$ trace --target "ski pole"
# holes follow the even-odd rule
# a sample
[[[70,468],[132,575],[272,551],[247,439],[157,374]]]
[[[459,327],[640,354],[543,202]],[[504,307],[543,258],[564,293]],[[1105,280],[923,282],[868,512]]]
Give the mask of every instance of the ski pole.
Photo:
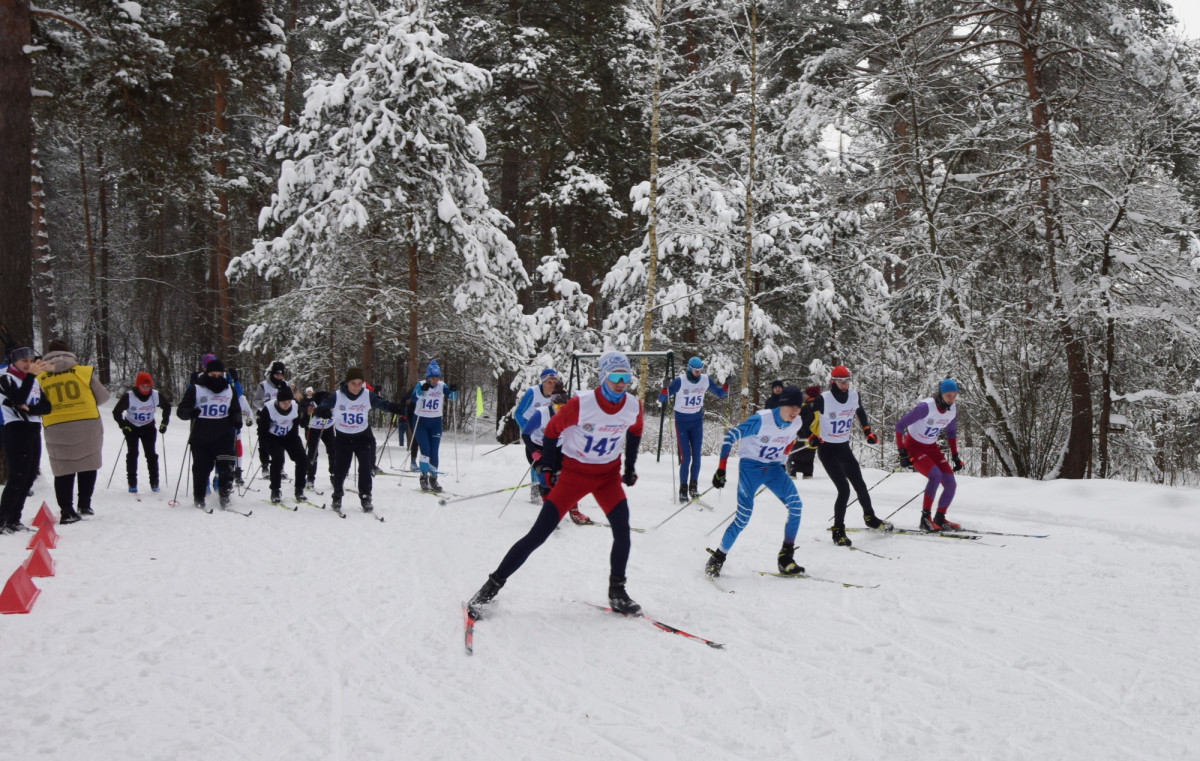
[[[382,460],[383,454],[382,450],[386,450],[389,439],[396,427],[397,416],[393,414],[392,418],[387,434],[383,443],[382,448],[375,464],[376,468],[378,468]]]
[[[706,533],[706,537],[710,535],[726,523],[736,515],[736,508],[735,511],[731,513],[726,517],[712,529]]]
[[[251,485],[257,474],[261,469],[261,463],[257,463],[251,473],[251,477],[244,483],[244,488],[239,490],[238,494],[239,498],[244,497],[246,493],[251,489]]]
[[[506,502],[498,517],[502,517],[507,508],[515,495],[516,490],[514,489],[512,494]],[[522,475],[518,489],[520,485],[524,485],[524,478],[529,475],[532,469],[532,463]]]
[[[923,489],[920,491],[887,516],[886,516],[884,520],[890,519],[894,515],[910,503],[916,499],[924,494],[925,489]]]
[[[169,474],[169,466],[167,460],[166,445],[165,432],[160,431],[160,435],[162,438],[162,458],[163,464],[162,469],[162,473],[164,477],[164,482]],[[166,486],[165,482],[163,485]]]
[[[899,472],[900,468],[898,465],[896,468],[888,473],[882,478],[866,490],[869,492],[892,475]],[[857,493],[854,498],[847,503],[847,508],[856,503],[859,499]],[[830,520],[832,520],[834,516],[831,516]]]
[[[174,494],[174,498],[170,501],[169,506],[174,507],[178,505],[178,501],[177,499],[180,486],[183,481],[183,472],[189,459],[191,454],[190,449],[190,440],[185,448],[186,450],[185,457],[181,463],[181,470],[177,480],[176,490]]]
[[[522,479],[522,482],[518,485],[481,493],[450,499],[445,499],[439,500],[439,505],[446,505],[475,499],[487,496],[518,490],[530,484]]]
[[[711,485],[709,488],[699,494],[696,498],[692,499],[685,503],[677,510],[650,530],[655,530],[661,526],[698,500],[703,496],[716,487]]]
[[[511,444],[517,442],[508,442],[510,443],[503,444],[484,453],[482,453],[481,457],[492,453],[511,445]]]
[[[114,465],[107,483],[106,488],[107,489],[111,487],[111,482],[113,479],[117,465],[120,459],[121,452],[123,451],[125,444],[125,438],[123,434],[123,438],[116,457],[114,461]]]

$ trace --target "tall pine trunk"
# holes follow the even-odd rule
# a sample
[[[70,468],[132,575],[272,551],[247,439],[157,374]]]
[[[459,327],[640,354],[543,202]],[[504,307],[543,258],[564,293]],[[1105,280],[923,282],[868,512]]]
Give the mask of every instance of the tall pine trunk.
[[[95,360],[100,382],[107,385],[111,382],[111,354],[109,288],[108,286],[110,269],[108,241],[108,208],[107,177],[102,149],[98,144],[97,153],[99,236],[99,273],[98,277],[99,305],[97,333],[98,341]]]
[[[1040,15],[1039,0],[1014,0],[1025,82],[1031,107],[1030,114],[1033,128],[1038,184],[1036,203],[1041,216],[1044,230],[1045,256],[1058,330],[1063,344],[1070,387],[1072,414],[1067,444],[1058,475],[1063,478],[1086,478],[1092,454],[1093,412],[1090,380],[1084,346],[1072,322],[1065,303],[1057,259],[1062,240],[1062,234],[1057,195],[1057,169],[1054,156],[1051,119],[1042,80],[1036,37]]]
[[[31,190],[29,161],[32,151],[31,93],[32,83],[31,64],[24,50],[31,40],[30,7],[28,0],[4,0],[0,5],[0,145],[4,146],[0,154],[0,229],[3,233],[0,237],[0,324],[18,345],[30,345],[33,339],[31,278],[32,274],[32,237],[30,233],[30,216]]]
[[[655,0],[655,32],[650,141],[650,183],[648,199],[648,227],[647,232],[648,252],[646,298],[643,317],[641,352],[649,352],[651,347],[652,323],[658,259],[657,230],[658,153],[660,132],[660,97],[662,70],[662,49],[663,13],[662,0]],[[649,387],[647,358],[642,356],[639,367],[639,387],[643,394]]]
[[[40,166],[36,146],[32,152],[31,169],[31,197],[32,213],[31,217],[33,260],[33,290],[36,301],[40,337],[43,347],[58,334],[58,320],[53,290],[54,282],[54,274],[51,265],[52,257],[48,241],[48,227],[45,216],[44,200],[45,196]]]
[[[745,246],[743,314],[743,376],[740,413],[743,420],[749,413],[748,407],[750,400],[748,392],[752,379],[752,348],[756,343],[751,337],[750,317],[756,281],[753,274],[753,216],[754,212],[753,199],[756,142],[757,50],[757,2],[751,2],[750,12],[749,85],[750,108],[749,114],[748,167],[745,186]],[[756,377],[753,386],[758,388]],[[754,373],[757,377],[757,367]]]
[[[215,293],[216,305],[216,318],[218,323],[220,354],[226,358],[233,349],[233,331],[231,301],[226,273],[232,254],[231,227],[229,217],[229,195],[225,183],[228,167],[225,137],[227,130],[227,101],[228,72],[218,68],[213,75],[214,85],[213,118],[214,146],[214,173],[217,185],[216,191],[217,211],[215,223],[216,234],[211,263],[211,286]]]

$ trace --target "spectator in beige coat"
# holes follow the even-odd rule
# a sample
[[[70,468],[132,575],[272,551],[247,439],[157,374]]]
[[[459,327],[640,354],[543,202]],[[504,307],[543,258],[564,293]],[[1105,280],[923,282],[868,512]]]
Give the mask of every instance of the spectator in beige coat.
[[[43,393],[51,402],[52,412],[42,417],[45,442],[54,478],[56,497],[63,524],[79,521],[81,515],[93,515],[91,502],[98,472],[102,464],[103,429],[98,407],[109,399],[110,395],[97,378],[93,367],[80,364],[65,342],[58,339],[51,341],[43,358],[46,370],[37,377]],[[78,513],[73,505],[76,482],[78,485]]]

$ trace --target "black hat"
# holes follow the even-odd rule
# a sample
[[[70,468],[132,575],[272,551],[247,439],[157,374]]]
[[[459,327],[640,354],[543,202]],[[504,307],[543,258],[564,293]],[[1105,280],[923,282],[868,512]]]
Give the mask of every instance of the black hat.
[[[35,359],[37,355],[33,349],[29,347],[19,347],[11,351],[9,357],[11,362],[15,362],[22,359]]]
[[[348,383],[353,380],[365,380],[362,368],[356,367],[352,367],[347,370],[344,380],[344,382]]]
[[[804,402],[802,391],[796,386],[790,385],[783,388],[780,394],[779,406],[802,406]]]
[[[270,375],[279,374],[284,374],[286,370],[284,363],[280,361],[277,361],[272,364],[270,371]]]
[[[276,399],[277,402],[294,400],[294,396],[290,388],[285,386],[280,388],[277,394]]]
[[[783,380],[773,380],[769,383],[771,388],[777,387],[782,387],[785,385]]]
[[[205,373],[214,372],[225,372],[225,367],[222,361],[214,358],[205,365]]]

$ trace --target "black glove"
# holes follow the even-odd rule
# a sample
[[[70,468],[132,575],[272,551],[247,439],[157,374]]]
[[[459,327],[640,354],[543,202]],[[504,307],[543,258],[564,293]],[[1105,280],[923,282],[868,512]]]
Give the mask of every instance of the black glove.
[[[121,431],[124,435],[129,436],[133,435],[134,431],[132,426],[126,423],[119,426]]]
[[[723,468],[717,470],[714,474],[712,481],[713,487],[720,489],[724,487],[726,483],[726,472]]]
[[[963,461],[961,459],[957,454],[953,454],[951,458],[953,465],[953,471],[957,473],[963,469],[964,465]]]
[[[863,431],[865,435],[865,439],[868,444],[875,445],[879,443],[879,437],[872,431],[871,427],[868,425],[863,427]]]
[[[556,484],[559,471],[546,468],[540,460],[534,463],[533,468],[536,482],[543,488],[550,489]]]
[[[636,484],[638,477],[634,471],[630,470],[626,470],[622,477],[622,481],[625,486],[631,487]]]
[[[901,469],[912,469],[912,461],[910,458],[905,448],[901,448],[898,450],[899,460],[899,465]]]
[[[165,434],[167,429],[168,424],[165,421],[160,424],[158,431],[159,430],[160,434]]]
[[[428,381],[423,381],[420,387],[422,391],[428,391],[430,387],[430,385]]]
[[[457,384],[449,384],[449,389],[451,393],[457,393]]]
[[[822,440],[818,434],[813,433],[809,435],[806,441],[806,446],[811,449],[816,449],[822,442]]]
[[[312,417],[316,418],[327,419],[331,419],[333,414],[332,409],[328,408],[318,408],[312,413]]]

